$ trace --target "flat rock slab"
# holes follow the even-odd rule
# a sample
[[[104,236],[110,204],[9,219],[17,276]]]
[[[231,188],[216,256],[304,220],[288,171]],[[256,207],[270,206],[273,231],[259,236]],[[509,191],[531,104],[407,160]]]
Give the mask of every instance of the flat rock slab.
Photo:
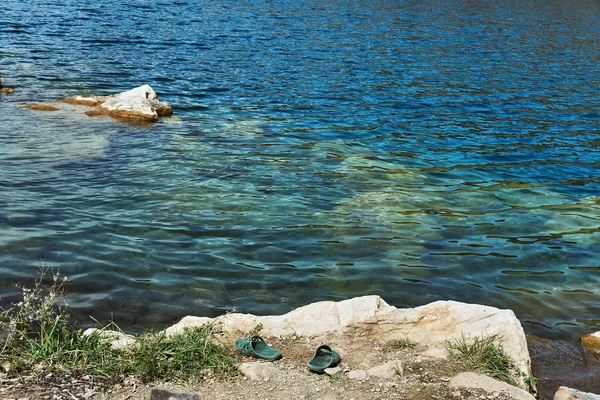
[[[196,394],[176,392],[171,392],[166,390],[156,389],[152,389],[150,396],[150,400],[203,400],[203,397]]]
[[[483,390],[491,394],[496,393],[504,393],[516,400],[535,400],[535,397],[528,392],[522,389],[500,381],[483,374],[471,372],[462,372],[450,379],[450,386],[457,388],[476,389]]]
[[[600,395],[584,392],[574,389],[562,386],[561,386],[555,394],[553,399],[556,400],[600,400]]]

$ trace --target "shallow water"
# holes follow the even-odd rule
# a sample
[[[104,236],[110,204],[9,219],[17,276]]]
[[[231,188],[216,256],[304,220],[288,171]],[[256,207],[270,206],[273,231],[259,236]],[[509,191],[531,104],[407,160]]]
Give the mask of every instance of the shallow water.
[[[34,279],[40,262],[69,276],[68,299],[72,310],[85,324],[90,318],[112,319],[127,330],[166,325],[187,314],[216,315],[232,309],[255,313],[281,313],[313,301],[341,299],[375,293],[397,307],[415,306],[444,298],[514,309],[527,331],[546,338],[572,338],[600,327],[600,218],[599,105],[600,4],[592,1],[474,2],[402,1],[365,2],[219,1],[41,1],[5,0],[0,18],[0,75],[17,93],[0,97],[0,282],[5,303],[16,295],[10,285]],[[111,94],[146,83],[152,85],[162,99],[174,104],[175,118],[152,125],[130,125],[108,119],[60,113],[43,113],[20,108],[23,103],[86,93]]]

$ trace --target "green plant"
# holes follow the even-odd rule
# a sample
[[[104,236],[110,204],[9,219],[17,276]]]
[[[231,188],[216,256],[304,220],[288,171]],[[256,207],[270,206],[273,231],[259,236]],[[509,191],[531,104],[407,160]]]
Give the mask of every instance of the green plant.
[[[249,331],[248,336],[259,336],[261,333],[263,329],[263,327],[262,323],[260,323],[256,325]]]
[[[189,381],[204,375],[208,369],[224,375],[232,374],[236,371],[235,360],[223,347],[212,342],[213,337],[221,332],[215,330],[214,324],[208,324],[201,327],[187,328],[181,333],[169,336],[162,332],[148,332],[137,337],[135,345],[130,349],[131,372],[144,382],[150,382],[157,379],[168,381]]]
[[[404,337],[406,338],[390,340],[387,344],[387,346],[393,349],[412,349],[416,347],[418,343],[411,341],[408,337]]]
[[[187,329],[182,333],[170,336],[162,332],[152,332],[138,336],[131,348],[120,350],[112,349],[107,331],[118,329],[113,323],[84,336],[81,329],[77,329],[75,321],[66,312],[66,303],[59,305],[66,279],[59,279],[59,274],[52,275],[52,285],[43,285],[43,279],[48,271],[43,269],[33,288],[22,288],[23,299],[5,310],[0,310],[0,339],[0,364],[10,376],[16,376],[24,371],[35,369],[85,374],[103,377],[109,382],[121,379],[127,374],[133,374],[146,383],[156,379],[189,381],[204,374],[209,369],[221,374],[231,374],[236,370],[235,359],[221,346],[211,341],[222,332],[217,330],[214,324],[208,324],[198,328]]]
[[[485,338],[480,338],[476,336],[470,342],[464,335],[452,342],[446,342],[446,348],[452,358],[463,365],[464,368],[484,373],[492,377],[516,386],[514,377],[517,373],[515,365],[505,351],[502,345],[498,341],[499,337],[495,335]]]
[[[61,279],[58,273],[52,274],[52,285],[42,284],[48,270],[42,267],[40,277],[35,280],[33,288],[22,287],[23,298],[9,308],[0,310],[0,327],[6,333],[0,354],[0,361],[8,374],[15,375],[21,371],[35,367],[42,367],[47,370],[70,371],[106,376],[111,376],[121,371],[120,354],[110,348],[110,344],[97,335],[83,336],[82,331],[77,329],[75,323],[66,311],[66,304],[63,300],[63,306],[58,305],[66,278]]]
[[[344,381],[348,380],[348,376],[344,373],[343,372],[339,372],[331,376],[330,377],[330,381],[336,383],[344,382]]]

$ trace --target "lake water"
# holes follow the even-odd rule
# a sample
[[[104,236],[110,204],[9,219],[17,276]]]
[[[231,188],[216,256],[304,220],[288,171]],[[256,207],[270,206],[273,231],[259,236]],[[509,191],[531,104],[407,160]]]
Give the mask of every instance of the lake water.
[[[41,262],[69,277],[68,295],[71,311],[84,323],[93,323],[87,316],[113,320],[127,330],[165,326],[188,314],[213,316],[232,310],[262,314],[282,313],[316,300],[335,300],[375,293],[397,307],[416,306],[444,298],[514,309],[527,331],[546,338],[569,339],[600,328],[600,3],[593,1],[284,1],[178,1],[4,0],[0,17],[0,75],[17,93],[0,96],[0,281],[4,304],[17,295],[12,284],[32,282]],[[22,104],[86,93],[111,94],[148,83],[173,106],[175,117],[152,125],[133,125],[107,119],[21,109]]]

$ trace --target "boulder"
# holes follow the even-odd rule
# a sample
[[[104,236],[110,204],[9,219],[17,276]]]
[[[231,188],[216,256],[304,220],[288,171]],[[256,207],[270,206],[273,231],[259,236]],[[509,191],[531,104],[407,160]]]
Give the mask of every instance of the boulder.
[[[471,372],[462,372],[450,379],[450,386],[454,388],[477,389],[483,390],[491,394],[496,393],[503,393],[507,395],[512,399],[517,400],[535,400],[535,397],[528,392],[522,389],[500,381],[483,374]]]
[[[85,113],[91,116],[103,114],[116,118],[131,120],[136,120],[153,122],[158,121],[159,117],[167,117],[172,115],[172,110],[171,106],[164,102],[159,101],[157,95],[149,85],[144,85],[122,93],[107,97],[101,101],[101,98],[93,97],[81,97],[69,98],[69,102],[76,102],[93,104],[94,100],[98,102],[98,108]]]
[[[575,389],[570,388],[562,386],[557,390],[554,396],[553,400],[600,400],[600,395],[595,394],[591,393],[581,392]]]
[[[243,334],[249,332],[257,325],[262,324],[262,335],[278,337],[293,335],[317,338],[327,336],[346,334],[368,336],[383,342],[401,338],[416,342],[426,348],[425,355],[443,358],[448,356],[445,346],[447,342],[457,340],[464,336],[468,339],[476,336],[481,337],[496,336],[521,374],[526,377],[531,375],[531,362],[523,329],[512,310],[501,310],[493,307],[449,301],[439,301],[416,308],[400,309],[389,305],[378,296],[364,296],[338,302],[328,301],[313,303],[280,316],[258,316],[247,314],[231,313],[215,319],[199,317],[185,317],[179,322],[166,330],[167,334],[181,332],[186,327],[200,326],[209,323],[219,323],[225,331],[235,334]],[[521,376],[514,376],[521,388],[529,388]]]

